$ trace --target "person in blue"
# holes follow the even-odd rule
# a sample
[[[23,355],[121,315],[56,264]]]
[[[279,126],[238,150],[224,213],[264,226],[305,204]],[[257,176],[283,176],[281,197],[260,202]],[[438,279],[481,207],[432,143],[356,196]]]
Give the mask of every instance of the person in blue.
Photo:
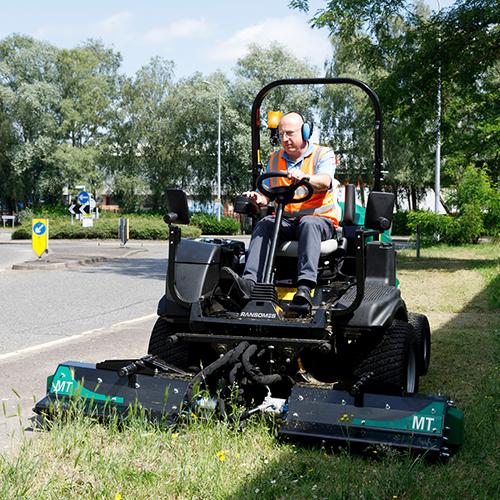
[[[308,179],[314,190],[312,198],[302,203],[290,204],[285,207],[280,233],[281,240],[298,240],[297,291],[293,299],[295,303],[311,305],[311,290],[316,284],[321,242],[334,237],[338,221],[338,207],[333,190],[335,185],[334,178],[336,162],[334,153],[331,148],[317,146],[310,141],[311,126],[305,122],[301,114],[296,112],[289,112],[281,118],[278,128],[282,149],[272,154],[267,165],[267,172],[287,171],[287,178],[269,180],[297,183],[304,178]],[[223,273],[230,275],[244,297],[249,297],[256,282],[262,281],[265,259],[270,246],[274,223],[274,216],[266,216],[258,222],[253,232],[249,246],[245,268],[241,278],[229,268],[223,268]],[[258,191],[250,191],[243,194],[255,200],[260,207],[266,206],[269,202],[268,198]]]

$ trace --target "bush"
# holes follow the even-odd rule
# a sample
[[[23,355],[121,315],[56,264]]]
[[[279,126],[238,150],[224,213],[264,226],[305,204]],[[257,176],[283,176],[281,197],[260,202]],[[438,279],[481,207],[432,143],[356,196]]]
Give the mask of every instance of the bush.
[[[391,233],[393,235],[401,236],[406,235],[411,235],[411,231],[408,225],[408,211],[398,211],[393,214],[393,220],[392,224]]]
[[[451,216],[421,211],[408,213],[408,225],[412,234],[416,234],[416,225],[420,224],[421,245],[428,245],[441,242],[453,245],[457,245],[467,243],[476,243],[483,231],[482,214],[478,207],[472,205],[468,205],[463,208],[463,213],[458,219]]]
[[[492,236],[498,236],[500,233],[500,192],[497,187],[493,185],[487,166],[479,167],[468,165],[460,174],[455,186],[451,189],[447,201],[451,204],[456,206],[460,215],[460,219],[461,223],[466,225],[471,235],[471,239],[477,241],[480,235],[485,234]]]
[[[27,226],[23,225],[22,226],[13,231],[11,235],[11,239],[16,240],[20,240],[31,239],[31,226]]]
[[[94,221],[94,226],[90,228],[83,227],[77,220],[72,226],[68,217],[55,217],[49,219],[49,239],[118,239],[118,225],[119,217],[111,217],[101,218]],[[129,233],[130,239],[143,239],[166,240],[168,237],[168,227],[161,217],[143,217],[133,216],[129,218],[130,222],[130,229]],[[12,233],[12,239],[31,239],[31,219],[23,224]],[[182,235],[185,237],[197,237],[201,235],[201,231],[198,227],[186,226],[182,226]]]
[[[30,208],[25,208],[19,212],[19,220],[20,224],[27,223],[31,224],[32,219],[35,218],[33,210]]]
[[[236,219],[229,217],[222,217],[219,223],[216,216],[203,213],[196,213],[191,216],[190,225],[196,226],[201,229],[202,234],[211,235],[232,235],[238,233],[240,228],[240,224]]]

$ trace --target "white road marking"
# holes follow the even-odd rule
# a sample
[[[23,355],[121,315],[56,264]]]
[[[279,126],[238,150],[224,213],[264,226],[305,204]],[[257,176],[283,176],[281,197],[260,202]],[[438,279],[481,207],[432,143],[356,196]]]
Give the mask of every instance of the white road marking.
[[[0,362],[9,359],[29,353],[50,348],[59,345],[67,343],[83,337],[105,333],[112,329],[118,328],[127,325],[151,319],[157,316],[156,313],[114,324],[109,327],[105,327],[89,330],[82,333],[48,342],[3,354],[0,355]]]

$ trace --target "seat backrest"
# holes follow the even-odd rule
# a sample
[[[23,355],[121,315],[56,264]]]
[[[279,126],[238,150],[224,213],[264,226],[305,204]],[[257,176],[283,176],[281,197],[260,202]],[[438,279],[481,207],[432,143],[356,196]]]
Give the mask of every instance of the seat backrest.
[[[343,225],[355,225],[356,205],[356,196],[355,187],[352,183],[345,186],[344,212],[343,217]]]

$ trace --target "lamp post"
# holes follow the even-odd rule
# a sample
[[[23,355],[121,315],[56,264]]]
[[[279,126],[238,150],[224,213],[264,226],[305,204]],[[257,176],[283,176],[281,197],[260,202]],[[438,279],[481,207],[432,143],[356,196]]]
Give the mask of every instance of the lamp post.
[[[435,213],[439,213],[440,209],[440,193],[441,189],[440,185],[441,155],[441,129],[442,107],[442,98],[441,91],[442,93],[441,70],[441,48],[439,45],[438,85],[437,92],[437,102],[436,125],[436,140],[435,163]],[[439,12],[441,9],[440,0],[437,0],[438,8]],[[439,35],[439,44],[441,44],[441,38]]]
[[[220,221],[221,219],[221,97],[220,88],[216,85],[211,82],[204,80],[203,82],[208,85],[215,87],[217,91],[218,111],[218,128],[217,151],[217,197],[216,201],[217,209],[217,220]]]

